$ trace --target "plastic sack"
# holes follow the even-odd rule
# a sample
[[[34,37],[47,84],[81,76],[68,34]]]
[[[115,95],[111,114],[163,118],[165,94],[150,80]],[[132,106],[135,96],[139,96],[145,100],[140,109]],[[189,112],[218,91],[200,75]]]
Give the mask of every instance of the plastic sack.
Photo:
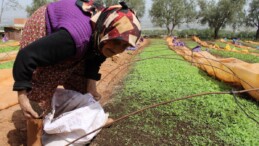
[[[75,91],[68,90],[62,89],[57,89],[52,100],[52,112],[45,117],[43,121],[43,128],[44,132],[42,136],[42,143],[46,146],[50,146],[65,145],[74,140],[104,125],[108,118],[108,114],[105,113],[99,102],[95,101],[93,97],[90,93],[86,94],[82,94]],[[90,142],[93,137],[101,131],[99,130],[77,141],[74,145],[83,145]]]

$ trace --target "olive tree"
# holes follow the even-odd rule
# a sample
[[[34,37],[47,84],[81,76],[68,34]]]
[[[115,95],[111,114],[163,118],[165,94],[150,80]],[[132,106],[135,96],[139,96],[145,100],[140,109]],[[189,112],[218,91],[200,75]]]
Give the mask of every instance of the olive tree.
[[[249,5],[248,15],[246,17],[246,24],[247,26],[256,27],[257,29],[256,33],[255,38],[257,41],[259,38],[259,0],[252,0],[252,1]]]
[[[236,15],[238,15],[238,17],[236,16],[233,18],[231,26],[232,26],[233,32],[234,33],[236,33],[237,28],[238,28],[244,25],[245,15],[246,14],[245,10],[243,11],[238,11]]]
[[[242,13],[246,0],[198,0],[198,4],[200,8],[200,10],[199,15],[201,24],[208,24],[208,25],[214,32],[214,37],[215,39],[218,38],[218,34],[220,29],[225,27],[228,24],[232,24],[236,22],[238,20],[237,17],[239,17],[240,13]]]
[[[151,18],[151,22],[155,25],[161,27],[166,27],[167,31],[167,35],[172,35],[173,31],[176,26],[180,26],[183,23],[187,23],[192,21],[196,18],[195,1],[193,0],[153,0],[153,3],[150,11],[149,12]]]

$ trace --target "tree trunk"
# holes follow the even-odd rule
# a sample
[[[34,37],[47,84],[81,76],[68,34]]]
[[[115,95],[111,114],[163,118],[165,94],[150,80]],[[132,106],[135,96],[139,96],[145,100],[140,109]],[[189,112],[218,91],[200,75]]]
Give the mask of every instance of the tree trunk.
[[[218,36],[219,28],[215,28],[214,31],[214,39],[218,39]]]
[[[258,26],[257,31],[255,38],[257,40],[259,40],[259,28]]]
[[[167,25],[167,35],[170,36],[170,29]]]
[[[173,25],[170,30],[170,36],[173,36],[173,31],[175,27],[174,25]]]
[[[4,0],[2,0],[0,12],[0,25],[2,22],[2,16],[4,7],[3,3],[4,5]]]
[[[171,28],[170,33],[169,37],[170,36],[173,36],[173,30]]]

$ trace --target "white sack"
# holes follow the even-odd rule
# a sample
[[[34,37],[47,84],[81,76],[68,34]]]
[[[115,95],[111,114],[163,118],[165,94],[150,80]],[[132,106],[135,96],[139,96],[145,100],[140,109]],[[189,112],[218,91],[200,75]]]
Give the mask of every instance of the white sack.
[[[105,114],[103,109],[99,103],[99,102],[95,101],[93,97],[90,93],[84,95],[75,91],[68,90],[62,89],[57,89],[53,97],[52,104],[53,111],[47,115],[43,121],[43,128],[44,132],[42,139],[43,145],[48,146],[64,145],[104,125],[108,118],[108,114]],[[101,130],[99,130],[83,138],[76,142],[76,144],[82,145],[87,143]]]

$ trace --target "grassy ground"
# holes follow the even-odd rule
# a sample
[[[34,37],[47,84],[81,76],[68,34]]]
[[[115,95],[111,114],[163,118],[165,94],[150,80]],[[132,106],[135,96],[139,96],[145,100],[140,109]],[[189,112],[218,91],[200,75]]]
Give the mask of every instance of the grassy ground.
[[[115,124],[109,128],[103,129],[99,135],[93,140],[92,144],[108,146],[115,145],[131,145],[129,146],[140,145],[259,145],[258,136],[259,138],[259,128],[258,124],[246,116],[236,103],[232,95],[210,95],[197,98],[177,102],[151,109],[137,115],[133,116],[128,119]],[[169,55],[176,59],[168,59],[164,58],[147,60],[136,63],[132,72],[128,75],[126,80],[122,86],[114,96],[113,101],[105,106],[106,112],[109,112],[112,118],[117,118],[129,113],[150,105],[170,100],[179,98],[183,96],[204,92],[231,90],[231,87],[223,83],[212,78],[189,63],[184,61],[172,51],[168,49],[164,40],[152,40],[152,44],[143,51],[138,57],[142,59],[159,55]],[[246,110],[257,114],[256,117],[258,121],[258,103],[245,98],[247,95],[243,97],[237,97]]]
[[[7,46],[13,43],[17,43],[17,41],[9,41],[6,43],[0,42],[0,53],[4,53],[12,51],[18,51],[19,47],[20,46]],[[0,63],[0,69],[12,68],[13,66],[14,61],[8,61],[10,62]]]
[[[0,69],[6,69],[14,67],[13,66],[14,61],[8,61],[10,62],[0,63]]]
[[[19,49],[19,46],[13,46],[15,47],[11,46],[7,46],[3,47],[0,47],[0,53],[3,53],[17,50]]]

